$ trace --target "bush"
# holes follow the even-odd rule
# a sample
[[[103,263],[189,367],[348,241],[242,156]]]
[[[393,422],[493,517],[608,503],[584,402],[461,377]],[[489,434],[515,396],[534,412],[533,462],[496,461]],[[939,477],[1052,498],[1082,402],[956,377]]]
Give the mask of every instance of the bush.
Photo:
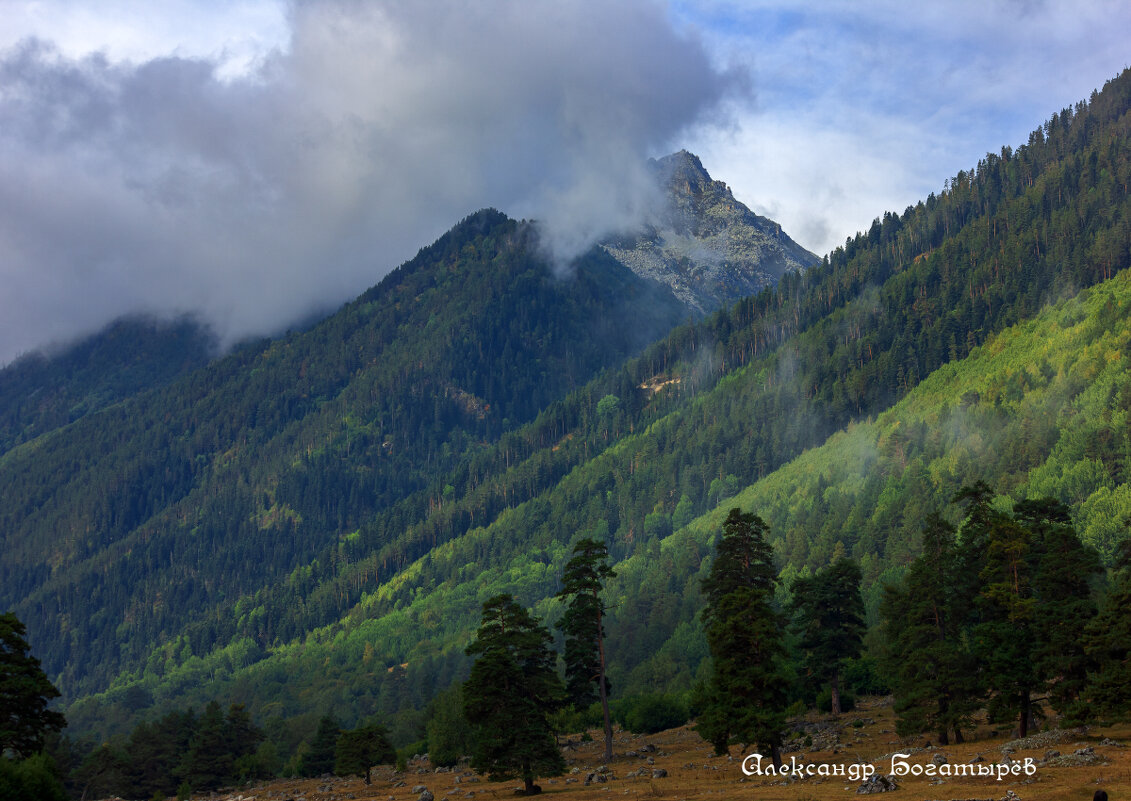
[[[866,695],[885,695],[890,693],[891,689],[880,673],[875,659],[870,656],[864,656],[846,661],[843,673],[843,684],[857,696]]]
[[[816,700],[816,706],[819,712],[831,712],[832,707],[831,700],[831,688],[826,687],[818,693]],[[842,712],[847,712],[855,709],[855,695],[851,692],[843,689],[840,693],[840,703]]]
[[[600,703],[596,702],[586,708],[577,709],[572,706],[555,712],[551,717],[551,726],[556,733],[563,734],[570,734],[584,731],[591,728],[598,728],[603,726],[603,716]]]
[[[626,730],[639,734],[651,734],[682,725],[688,721],[689,715],[687,704],[678,696],[669,694],[642,694],[624,699],[617,705],[615,718]]]
[[[40,801],[68,801],[65,789],[56,774],[54,763],[49,757],[41,753],[20,761],[9,760],[0,755],[0,801],[26,801],[31,798]]]

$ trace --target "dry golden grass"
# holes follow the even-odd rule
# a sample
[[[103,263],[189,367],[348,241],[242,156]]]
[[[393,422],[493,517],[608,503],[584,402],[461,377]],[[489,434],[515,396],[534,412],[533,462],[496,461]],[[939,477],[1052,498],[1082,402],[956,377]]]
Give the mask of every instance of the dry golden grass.
[[[595,740],[566,750],[567,763],[579,773],[541,780],[542,798],[564,801],[611,801],[616,798],[682,800],[818,801],[855,797],[860,782],[842,778],[806,778],[783,785],[781,778],[743,776],[741,748],[733,746],[730,757],[713,757],[713,749],[687,726],[649,736],[638,736],[617,730],[614,741],[614,760],[607,766],[613,777],[608,782],[584,786],[585,775],[601,765],[602,748],[598,731],[591,732]],[[1035,776],[1009,776],[1000,781],[985,777],[950,777],[935,785],[926,776],[899,777],[899,789],[883,798],[947,801],[951,799],[1002,799],[1010,789],[1023,801],[1090,801],[1096,789],[1106,789],[1112,801],[1131,799],[1131,748],[1100,745],[1105,737],[1131,745],[1131,724],[1107,728],[1092,728],[1085,734],[1072,733],[1066,742],[1051,746],[1066,755],[1090,744],[1107,764],[1065,767],[1037,766]],[[311,801],[379,800],[416,801],[415,785],[425,785],[437,800],[513,798],[518,781],[487,782],[463,768],[437,773],[425,764],[414,764],[402,775],[385,768],[375,769],[373,784],[367,788],[361,780],[281,780],[221,796],[228,799],[305,799]],[[865,699],[857,710],[840,716],[838,744],[825,750],[811,751],[807,748],[789,754],[812,764],[848,765],[860,760],[872,761],[895,752],[926,745],[925,736],[903,743],[895,736],[891,704],[879,699]],[[950,763],[967,763],[980,753],[989,764],[1001,762],[1001,748],[1009,739],[983,727],[972,742],[915,753],[906,761],[926,765],[938,751],[946,755]],[[1015,752],[1013,759],[1043,760],[1048,745]],[[656,745],[656,753],[628,756],[625,752],[640,751],[645,744]],[[890,773],[890,758],[876,763],[877,772]],[[668,777],[651,779],[652,767],[666,769]],[[645,777],[628,778],[626,774],[646,767]],[[855,720],[871,721],[862,726],[853,726]],[[810,716],[810,722],[832,719]]]

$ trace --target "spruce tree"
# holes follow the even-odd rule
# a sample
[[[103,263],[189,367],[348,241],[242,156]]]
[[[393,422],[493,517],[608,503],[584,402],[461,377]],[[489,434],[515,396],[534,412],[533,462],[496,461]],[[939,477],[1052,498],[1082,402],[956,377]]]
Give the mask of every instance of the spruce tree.
[[[800,577],[791,584],[792,608],[799,637],[799,646],[803,654],[802,666],[805,674],[812,680],[829,686],[831,693],[832,714],[841,715],[840,692],[840,678],[845,663],[860,654],[865,627],[863,600],[860,591],[861,574],[859,566],[851,560],[843,557],[811,577]]]
[[[922,553],[914,560],[901,586],[886,586],[881,604],[882,629],[886,646],[882,665],[893,690],[897,734],[908,736],[926,730],[935,730],[939,744],[946,745],[953,730],[956,742],[963,742],[962,730],[969,727],[978,704],[973,660],[963,637],[965,601],[957,596],[956,587],[960,582],[954,528],[935,512],[928,516],[922,535]]]
[[[717,754],[727,754],[731,737],[736,737],[769,752],[776,767],[781,765],[780,750],[787,698],[784,668],[783,616],[772,605],[777,578],[770,546],[766,541],[767,525],[756,515],[733,508],[726,519],[711,568],[701,584],[708,603],[701,614],[712,659],[711,675],[699,692],[697,731],[714,745]]]
[[[555,776],[564,771],[565,765],[548,717],[564,703],[564,688],[555,668],[556,657],[551,648],[552,639],[547,629],[508,594],[492,597],[483,606],[482,621],[475,640],[465,651],[476,660],[463,687],[464,712],[473,729],[472,768],[487,775],[490,780],[522,778],[527,795],[541,791],[534,781],[538,776]]]
[[[600,597],[604,580],[616,575],[606,563],[608,553],[605,544],[595,539],[583,539],[574,546],[573,556],[564,568],[562,580],[563,586],[557,597],[569,598],[569,606],[557,626],[565,636],[564,654],[567,698],[578,709],[584,709],[596,700],[601,702],[605,734],[605,761],[612,760],[612,730],[608,699],[609,687],[605,672],[604,618],[605,606]]]

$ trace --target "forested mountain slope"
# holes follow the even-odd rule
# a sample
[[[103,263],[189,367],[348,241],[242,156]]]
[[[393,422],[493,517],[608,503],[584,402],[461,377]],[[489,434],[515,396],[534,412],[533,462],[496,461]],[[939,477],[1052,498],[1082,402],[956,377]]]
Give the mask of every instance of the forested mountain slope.
[[[215,343],[207,330],[190,318],[168,321],[136,317],[120,319],[94,335],[48,354],[38,353],[27,354],[0,370],[0,454],[17,445],[141,392],[161,387],[207,362],[213,355]]]
[[[253,702],[259,714],[281,718],[346,701],[358,715],[392,714],[424,704],[433,691],[459,675],[465,663],[461,652],[480,601],[493,591],[513,592],[540,613],[552,613],[550,598],[568,545],[581,532],[607,536],[614,556],[624,563],[613,633],[618,642],[614,685],[626,689],[685,681],[696,663],[698,599],[689,580],[707,551],[685,534],[660,545],[674,531],[746,486],[772,486],[777,470],[855,421],[866,421],[908,394],[929,374],[956,360],[981,358],[993,346],[979,347],[1006,328],[1127,268],[1131,251],[1131,73],[1110,81],[1090,102],[1057,114],[1018,149],[988,155],[974,171],[957,175],[939,196],[932,196],[902,214],[888,214],[804,275],[787,275],[775,290],[763,292],[693,325],[681,327],[621,366],[547,407],[532,421],[432,477],[423,493],[390,504],[357,523],[356,536],[345,536],[282,580],[228,599],[213,618],[167,634],[169,642],[152,650],[143,671],[122,677],[115,691],[72,709],[76,721],[105,723],[123,712],[126,688],[144,687],[160,704],[199,699],[201,677],[211,678],[210,689]],[[872,586],[913,552],[917,518],[912,511],[892,522],[898,505],[882,494],[886,484],[821,511],[839,497],[820,488],[812,519],[768,510],[782,556],[794,566],[822,565],[838,542],[865,562],[865,581]],[[1029,470],[1047,460],[1069,430],[1072,404],[1089,404],[1090,370],[1059,356],[1047,357],[1052,377],[1064,372],[1040,421],[1044,434],[1026,439],[1033,451],[1022,460],[985,460],[987,471],[1011,465],[1027,473],[982,475],[1003,490],[1026,490]],[[1008,392],[984,393],[992,409],[1041,387],[1014,364]],[[944,498],[952,482],[966,480],[982,462],[939,475],[923,502]],[[971,379],[966,409],[982,408],[983,390],[999,378]],[[1103,483],[1068,498],[1079,508],[1102,501]],[[872,502],[880,513],[867,537],[856,524]],[[901,476],[915,458],[910,443],[895,451]],[[1105,457],[1099,457],[1114,493],[1124,480]],[[341,462],[347,448],[341,437],[327,449]],[[1040,338],[1051,323],[1016,330]],[[859,501],[852,529],[838,529]],[[958,444],[936,458],[959,460]],[[891,478],[881,469],[868,483]],[[1104,532],[1087,534],[1102,545]]]
[[[226,619],[236,598],[305,571],[316,554],[356,535],[360,522],[399,500],[421,493],[439,475],[608,365],[617,363],[689,314],[665,287],[641,279],[599,251],[578,263],[570,279],[557,278],[541,255],[532,227],[486,210],[472,216],[354,302],[307,331],[242,349],[159,390],[127,399],[18,446],[0,457],[0,606],[26,620],[46,667],[68,694],[96,688],[126,666],[139,666],[151,647],[200,620]],[[415,498],[422,507],[447,501],[442,491],[435,499]]]

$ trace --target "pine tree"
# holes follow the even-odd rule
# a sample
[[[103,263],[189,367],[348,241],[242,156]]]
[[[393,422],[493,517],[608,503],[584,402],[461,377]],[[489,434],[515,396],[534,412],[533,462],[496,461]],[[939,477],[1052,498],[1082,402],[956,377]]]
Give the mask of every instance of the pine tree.
[[[840,677],[845,663],[860,654],[865,626],[863,601],[860,591],[861,572],[858,564],[846,558],[841,558],[811,578],[800,577],[791,585],[792,607],[800,637],[799,646],[803,653],[803,669],[812,680],[829,685],[831,692],[832,714],[841,715],[840,692]]]
[[[0,755],[8,750],[21,757],[29,757],[43,749],[44,735],[49,731],[60,731],[66,725],[65,716],[47,708],[49,701],[61,695],[42,671],[39,659],[30,655],[26,627],[13,613],[0,614]]]
[[[605,544],[595,539],[583,539],[576,544],[573,550],[574,555],[564,568],[562,580],[563,586],[557,597],[569,598],[569,606],[557,625],[565,636],[565,650],[564,654],[567,696],[576,709],[584,709],[599,698],[602,708],[605,736],[605,761],[612,760],[612,729],[608,702],[609,686],[605,671],[605,635],[603,621],[605,606],[600,597],[604,580],[616,575],[606,563],[608,553]]]
[[[378,764],[390,764],[396,761],[396,752],[390,743],[385,728],[375,722],[352,730],[342,732],[337,739],[334,773],[339,776],[356,775],[364,778],[366,785],[371,784],[371,766]]]
[[[1036,647],[1034,651],[1038,675],[1051,706],[1061,714],[1064,723],[1081,724],[1089,715],[1088,705],[1081,701],[1086,686],[1089,661],[1081,635],[1081,622],[1092,620],[1098,612],[1091,591],[1092,580],[1103,570],[1096,550],[1082,544],[1073,526],[1068,508],[1058,501],[1046,498],[1019,502],[1014,507],[1014,517],[1032,533],[1037,560],[1034,582]]]
[[[1018,720],[1018,737],[1026,737],[1033,710],[1032,695],[1040,680],[1036,655],[1036,602],[1033,591],[1032,533],[1014,520],[1000,514],[994,516],[985,532],[978,537],[979,543],[985,541],[984,565],[979,575],[983,585],[976,599],[978,621],[971,630],[974,653],[981,668],[983,690],[989,694],[987,712],[991,720],[1003,721],[1014,715]]]
[[[785,651],[783,639],[784,618],[772,605],[777,579],[770,546],[766,541],[767,526],[758,516],[733,508],[726,519],[713,564],[701,587],[708,600],[702,614],[712,661],[712,673],[699,695],[700,712],[696,728],[720,755],[728,753],[730,738],[736,737],[769,751],[776,766],[780,766],[780,750],[786,702]]]
[[[912,564],[904,581],[899,587],[887,586],[881,606],[886,647],[883,666],[894,692],[898,734],[906,736],[926,730],[936,731],[939,744],[948,744],[951,730],[957,742],[963,742],[962,730],[969,727],[978,704],[973,661],[962,636],[965,603],[956,593],[958,561],[954,528],[935,512],[928,516],[922,537],[922,553]]]
[[[566,768],[549,721],[549,715],[563,704],[564,688],[555,668],[555,656],[551,648],[552,639],[547,629],[508,594],[492,597],[483,606],[482,621],[475,640],[466,650],[467,654],[477,657],[463,691],[465,715],[473,728],[472,767],[492,780],[520,778],[524,781],[526,795],[541,791],[534,781],[537,777],[559,775]]]

